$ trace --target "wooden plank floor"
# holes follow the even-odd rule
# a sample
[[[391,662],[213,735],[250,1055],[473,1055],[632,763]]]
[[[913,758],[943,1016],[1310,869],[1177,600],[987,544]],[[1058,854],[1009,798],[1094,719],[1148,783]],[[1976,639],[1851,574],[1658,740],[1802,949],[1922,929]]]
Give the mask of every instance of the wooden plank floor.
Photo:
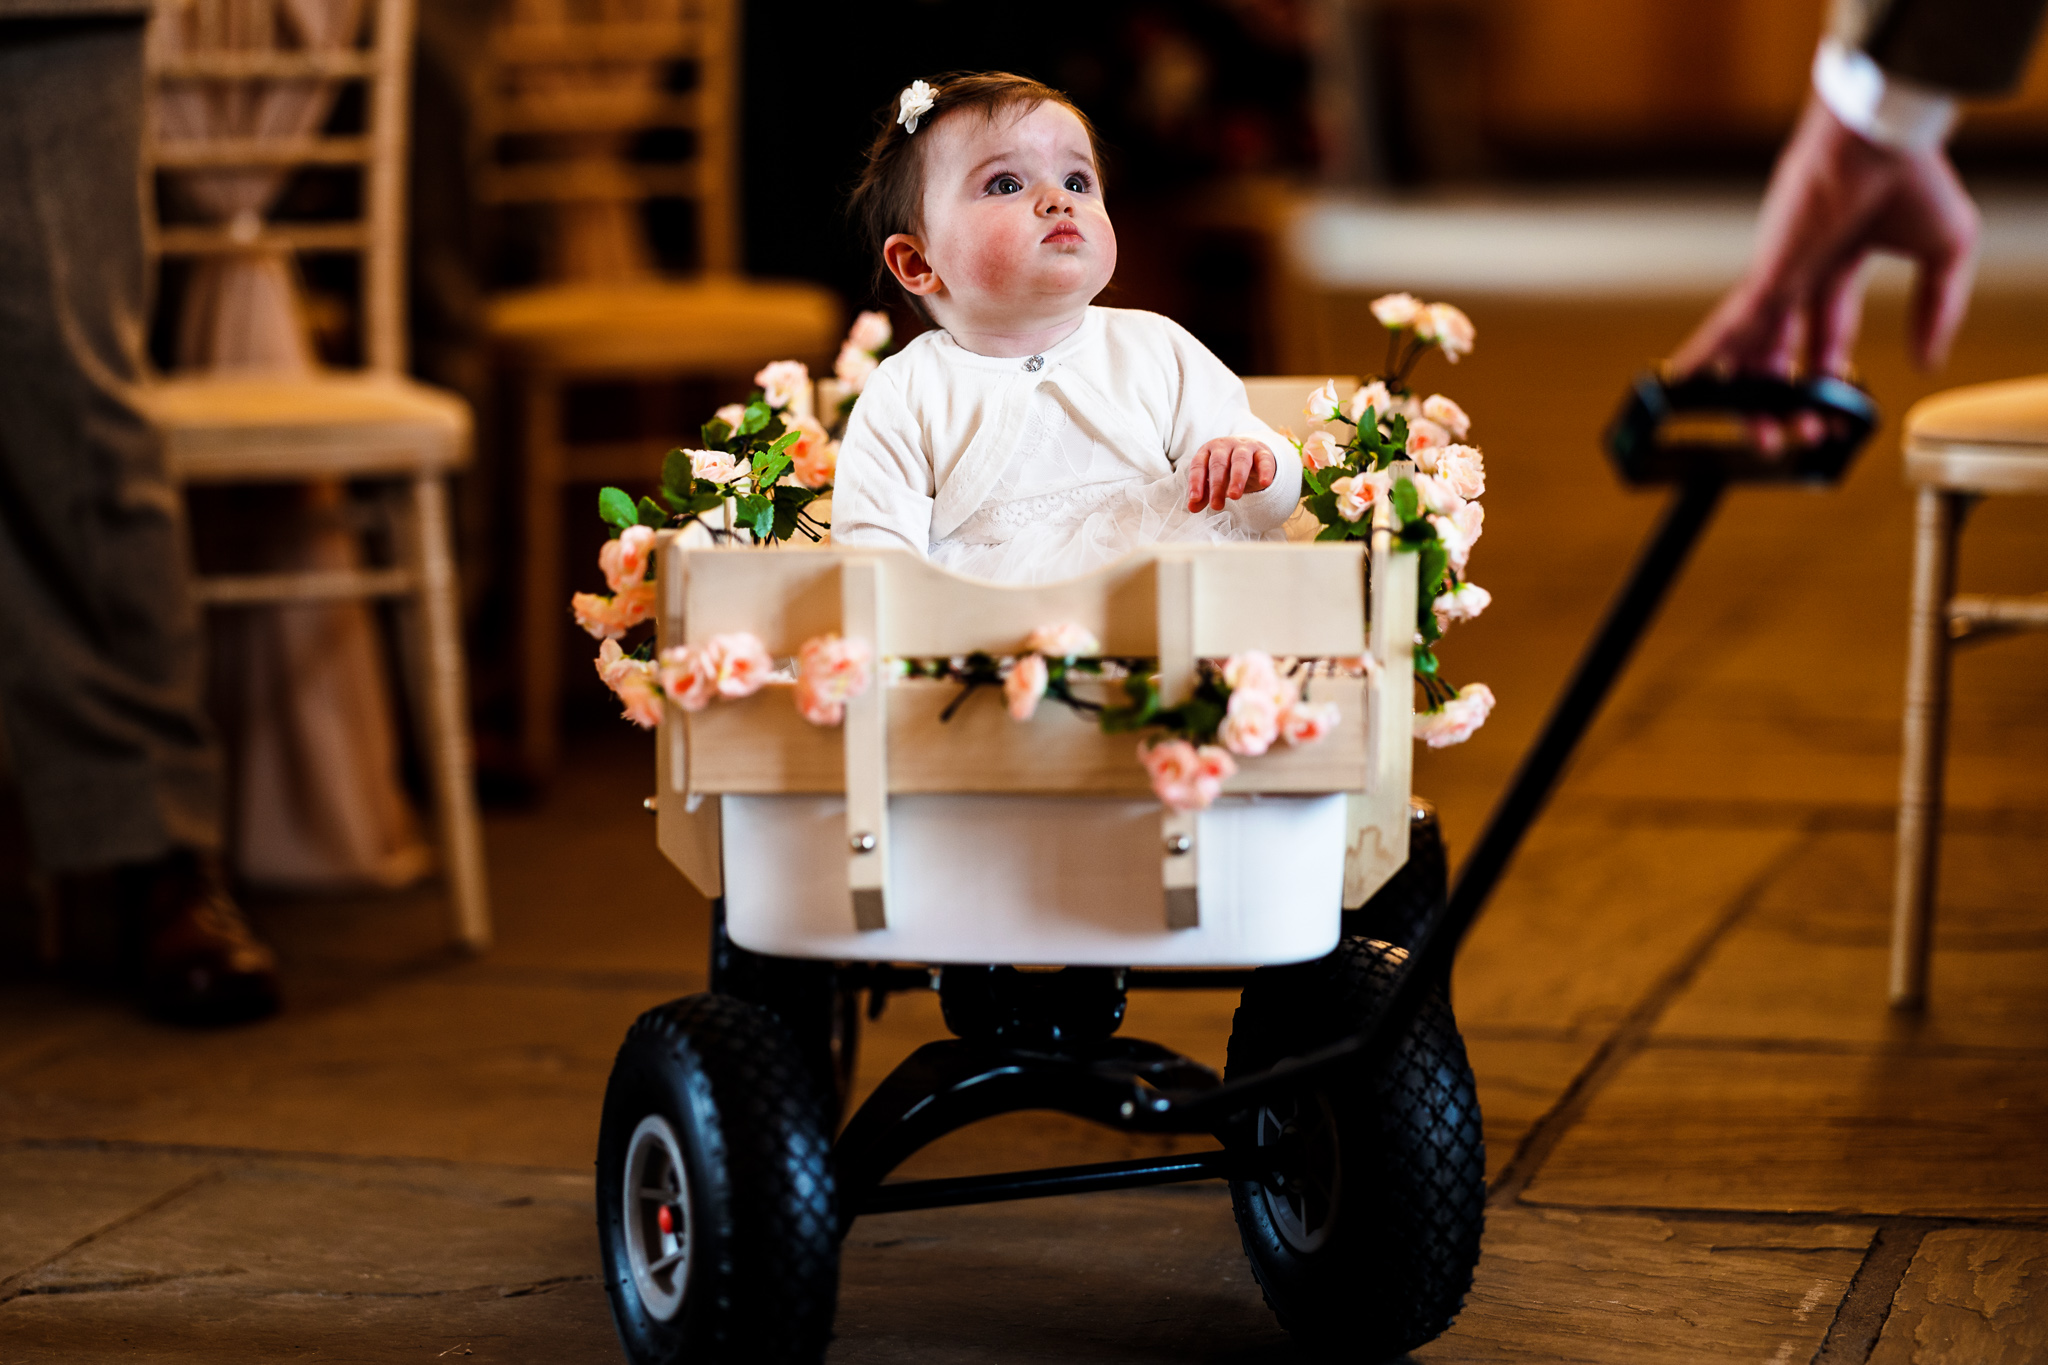
[[[1979,1365],[2048,1360],[2048,637],[2000,641],[1961,656],[1932,1003],[1924,1017],[1895,1016],[1883,1001],[1910,521],[1891,433],[1910,399],[1939,385],[2048,369],[2047,299],[1986,297],[1939,382],[1904,368],[1895,304],[1874,307],[1863,363],[1893,423],[1840,490],[1735,492],[1472,937],[1453,983],[1485,1110],[1492,1203],[1478,1283],[1458,1324],[1415,1360]],[[599,1100],[617,1041],[638,1011],[704,984],[708,914],[659,859],[639,803],[653,779],[645,741],[612,730],[575,739],[559,786],[540,807],[489,821],[501,943],[479,963],[442,955],[436,894],[257,902],[254,913],[285,952],[292,1007],[275,1022],[208,1035],[154,1026],[107,995],[18,979],[0,987],[0,1362],[613,1361],[619,1358],[597,1277],[590,1171]],[[1468,847],[1660,504],[1616,488],[1594,444],[1627,375],[1683,334],[1691,306],[1465,301],[1481,343],[1464,365],[1422,374],[1472,411],[1488,463],[1488,527],[1472,567],[1497,604],[1444,646],[1449,676],[1492,684],[1501,707],[1470,746],[1418,755],[1416,788],[1439,804],[1454,853]],[[1196,1186],[879,1217],[859,1222],[847,1244],[834,1362],[1295,1361],[1243,1261],[1224,1191]],[[1117,1158],[1207,1142],[1120,1137],[1063,1119],[1024,1114],[956,1135],[918,1155],[911,1176]],[[1995,499],[1972,515],[1961,574],[1969,591],[2048,589],[2048,543],[2039,506]],[[1220,1065],[1235,999],[1200,992],[1136,997],[1126,1028]],[[933,998],[898,997],[865,1038],[863,1085],[942,1030]],[[1371,364],[1359,300],[1339,300],[1328,369]]]

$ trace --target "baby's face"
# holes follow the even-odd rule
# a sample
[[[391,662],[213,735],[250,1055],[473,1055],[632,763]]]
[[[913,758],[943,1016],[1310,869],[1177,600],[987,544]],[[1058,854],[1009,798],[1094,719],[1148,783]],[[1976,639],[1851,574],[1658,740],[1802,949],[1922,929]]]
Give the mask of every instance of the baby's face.
[[[922,252],[941,286],[926,299],[939,323],[951,330],[1007,332],[1047,324],[1084,307],[1110,282],[1118,253],[1085,128],[1067,107],[1049,100],[1026,112],[1003,110],[990,122],[974,111],[960,111],[930,129],[931,144],[925,147]]]

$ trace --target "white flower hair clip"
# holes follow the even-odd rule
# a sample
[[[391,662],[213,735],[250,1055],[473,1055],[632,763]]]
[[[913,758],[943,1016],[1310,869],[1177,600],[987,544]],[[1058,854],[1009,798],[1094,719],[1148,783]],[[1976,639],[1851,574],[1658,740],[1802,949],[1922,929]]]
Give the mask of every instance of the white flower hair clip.
[[[917,79],[902,91],[899,97],[899,110],[896,121],[904,125],[908,134],[913,134],[917,131],[919,120],[933,108],[937,91],[922,79]]]

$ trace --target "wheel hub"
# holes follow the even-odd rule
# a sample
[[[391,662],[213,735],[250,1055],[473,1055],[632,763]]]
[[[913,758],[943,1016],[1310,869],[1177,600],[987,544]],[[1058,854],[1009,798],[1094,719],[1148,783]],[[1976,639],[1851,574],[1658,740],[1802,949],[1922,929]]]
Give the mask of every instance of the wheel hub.
[[[1256,1124],[1256,1140],[1270,1170],[1254,1196],[1265,1203],[1272,1225],[1289,1248],[1301,1254],[1313,1253],[1326,1244],[1334,1227],[1341,1194],[1342,1177],[1336,1120],[1325,1097],[1320,1092],[1273,1107],[1259,1109]]]
[[[628,1142],[622,1186],[623,1218],[628,1265],[636,1292],[651,1317],[663,1322],[672,1320],[681,1309],[688,1281],[692,1235],[689,1182],[679,1140],[665,1116],[652,1113],[641,1120]]]

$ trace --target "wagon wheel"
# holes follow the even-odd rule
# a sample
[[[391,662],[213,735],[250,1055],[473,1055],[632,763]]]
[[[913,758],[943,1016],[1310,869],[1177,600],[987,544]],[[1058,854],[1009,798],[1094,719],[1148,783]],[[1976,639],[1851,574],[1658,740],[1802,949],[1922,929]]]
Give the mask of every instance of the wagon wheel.
[[[828,1116],[836,1126],[848,1103],[857,1064],[861,1023],[860,990],[847,984],[841,967],[831,962],[770,956],[738,947],[727,934],[721,905],[714,921],[711,981],[713,990],[759,1006],[775,1016],[788,1031],[810,1074],[829,1097]]]
[[[1236,1140],[1258,1149],[1267,1169],[1263,1179],[1232,1182],[1233,1206],[1247,1255],[1269,1305],[1290,1334],[1310,1349],[1364,1362],[1393,1359],[1443,1333],[1461,1310],[1478,1257],[1484,1210],[1484,1152],[1474,1078],[1443,989],[1434,989],[1397,1045],[1316,1087],[1308,1087],[1251,1115]],[[1260,969],[1244,992],[1230,1042],[1227,1075],[1235,1079],[1335,1040],[1360,1027],[1397,982],[1407,953],[1383,942],[1347,938],[1331,956],[1300,966]]]
[[[726,996],[690,996],[641,1015],[622,1044],[604,1098],[597,1166],[597,1209],[606,1289],[622,1345],[632,1365],[675,1365],[679,1362],[816,1365],[830,1340],[837,1291],[839,1232],[829,1129],[814,1082],[781,1028],[760,1009]]]

